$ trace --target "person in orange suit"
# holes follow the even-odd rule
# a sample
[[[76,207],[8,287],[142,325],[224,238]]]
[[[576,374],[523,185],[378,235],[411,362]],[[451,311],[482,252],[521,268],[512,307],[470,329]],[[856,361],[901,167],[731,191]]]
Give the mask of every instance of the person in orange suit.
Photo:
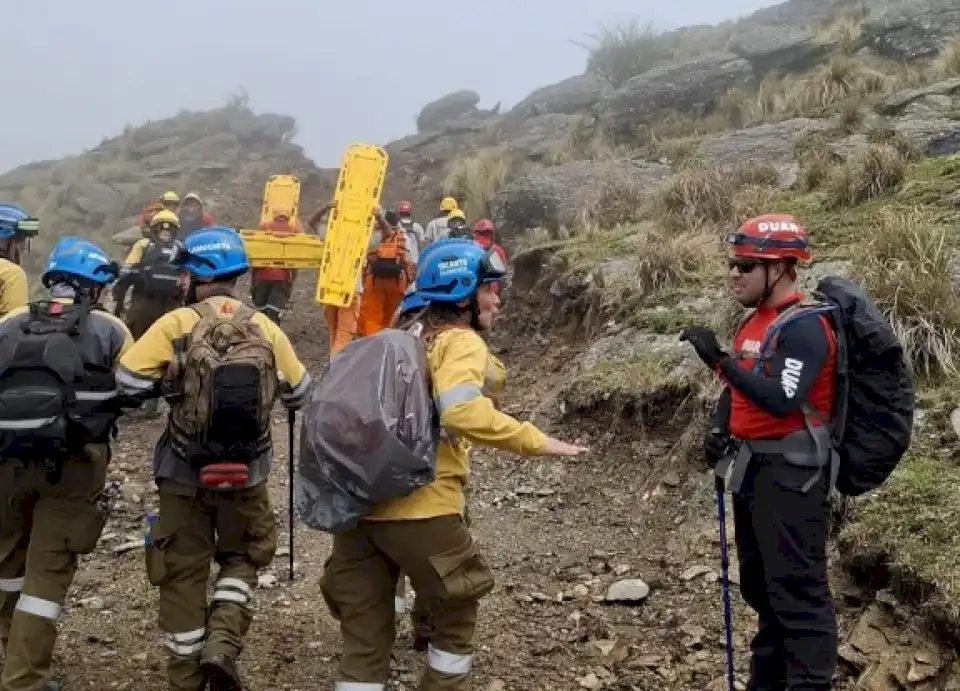
[[[362,273],[358,278],[353,299],[350,305],[342,307],[331,305],[324,305],[324,317],[329,331],[329,355],[331,359],[356,338],[364,285]],[[327,232],[327,224],[323,222],[328,213],[336,208],[337,204],[336,200],[332,200],[312,213],[306,222],[308,228],[321,240],[325,240]]]
[[[379,240],[368,255],[364,278],[364,292],[360,310],[359,335],[370,336],[389,326],[392,318],[399,306],[408,287],[415,279],[416,266],[407,250],[405,234],[401,230],[398,215],[391,210],[382,215],[377,208],[375,216],[380,232]]]
[[[255,308],[263,313],[275,323],[279,323],[282,317],[283,311],[291,296],[296,274],[295,270],[273,267],[267,268],[257,268],[252,271],[251,286],[251,297]],[[299,224],[296,220],[291,221],[289,216],[281,212],[275,215],[274,219],[270,222],[260,225],[260,229],[280,234],[294,234],[302,231]]]

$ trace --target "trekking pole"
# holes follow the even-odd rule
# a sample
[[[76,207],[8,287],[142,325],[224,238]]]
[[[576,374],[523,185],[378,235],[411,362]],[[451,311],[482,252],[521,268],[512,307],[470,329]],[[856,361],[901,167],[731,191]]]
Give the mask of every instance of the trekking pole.
[[[729,586],[729,565],[727,543],[725,507],[725,470],[720,470],[720,463],[715,471],[715,485],[718,507],[718,515],[721,558],[721,579],[724,614],[725,639],[728,691],[735,691],[732,632],[732,619]]]
[[[296,411],[291,408],[288,412],[288,510],[289,536],[289,575],[291,583],[294,579],[294,483],[295,471],[294,466],[295,452],[294,448],[295,442],[295,431]]]

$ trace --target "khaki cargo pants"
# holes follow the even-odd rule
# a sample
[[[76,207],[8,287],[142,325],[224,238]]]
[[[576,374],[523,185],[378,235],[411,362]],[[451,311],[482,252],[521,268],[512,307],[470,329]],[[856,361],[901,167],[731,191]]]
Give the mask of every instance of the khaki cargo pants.
[[[170,688],[179,691],[199,691],[205,687],[200,664],[202,654],[237,656],[252,619],[249,603],[257,580],[257,570],[271,563],[277,544],[277,529],[266,481],[252,488],[225,491],[196,488],[162,480],[159,484],[159,519],[152,529],[152,544],[144,553],[149,583],[159,588],[159,624],[163,643],[169,652],[168,673]],[[206,599],[212,559],[220,566],[209,607]]]
[[[336,690],[380,691],[385,688],[395,636],[395,589],[400,572],[407,574],[430,617],[431,633],[426,666],[418,688],[422,691],[462,690],[468,687],[468,677],[473,661],[473,643],[479,600],[493,589],[494,579],[461,517],[457,515],[422,520],[365,522],[351,532],[334,536],[333,551],[326,564],[322,582],[323,595],[334,617],[339,621],[343,641]]]
[[[125,322],[135,339],[139,339],[150,327],[154,322],[167,313],[179,307],[181,303],[177,301],[152,299],[141,294],[133,294],[130,305],[125,315]]]
[[[64,462],[59,480],[49,474],[43,464],[0,459],[0,637],[7,653],[0,684],[2,691],[35,691],[51,678],[51,662],[57,634],[57,621],[77,569],[78,555],[93,552],[106,522],[107,509],[100,506],[111,452],[107,445],[87,445],[82,456]]]

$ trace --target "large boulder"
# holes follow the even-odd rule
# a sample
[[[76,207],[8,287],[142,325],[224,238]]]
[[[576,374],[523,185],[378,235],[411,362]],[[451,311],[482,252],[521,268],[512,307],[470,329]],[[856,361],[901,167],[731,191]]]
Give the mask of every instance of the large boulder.
[[[700,145],[699,152],[704,159],[723,165],[732,165],[750,160],[754,160],[775,166],[780,173],[782,186],[790,186],[796,181],[798,165],[794,157],[794,146],[797,140],[803,136],[829,129],[830,125],[828,121],[803,118],[798,118],[780,122],[764,124],[749,128],[716,135],[707,139]]]
[[[587,112],[603,98],[613,92],[613,88],[606,79],[592,74],[584,74],[568,78],[562,81],[536,90],[515,106],[507,115],[525,118],[551,113],[572,114]]]
[[[805,71],[822,60],[833,47],[816,40],[814,33],[809,28],[777,25],[773,26],[762,25],[745,28],[731,39],[728,49],[731,53],[748,60],[756,74],[765,74],[772,71],[789,72]]]
[[[918,88],[899,91],[891,95],[875,106],[875,110],[880,114],[889,116],[924,113],[940,109],[945,109],[952,106],[956,97],[960,94],[960,78],[953,78]]]
[[[563,226],[571,227],[584,216],[589,217],[595,212],[602,212],[606,197],[622,190],[633,198],[652,193],[673,173],[668,166],[630,161],[591,162],[580,161],[564,165],[533,171],[521,176],[504,187],[493,200],[491,206],[502,238],[506,242],[525,230],[537,227],[555,230]]]
[[[731,88],[744,85],[752,79],[753,73],[749,62],[732,53],[706,55],[686,62],[664,65],[632,78],[598,104],[597,110],[615,136],[630,136],[637,125],[649,123],[666,111],[677,111],[696,116],[709,112],[719,98]]]
[[[960,33],[960,4],[955,0],[894,0],[880,6],[862,25],[863,39],[880,55],[890,58],[909,60],[937,55],[944,42]]]
[[[947,119],[936,119],[928,120],[909,118],[904,118],[893,123],[893,128],[917,148],[929,156],[945,156],[960,153],[960,121]]]
[[[480,100],[480,96],[476,92],[469,90],[461,90],[447,95],[424,106],[417,119],[417,127],[419,132],[427,132],[440,129],[444,124],[472,113],[476,111],[476,107]]]
[[[554,113],[548,113],[528,118],[507,118],[499,125],[499,142],[517,156],[534,161],[540,161],[555,148],[571,128],[577,125],[583,116]]]

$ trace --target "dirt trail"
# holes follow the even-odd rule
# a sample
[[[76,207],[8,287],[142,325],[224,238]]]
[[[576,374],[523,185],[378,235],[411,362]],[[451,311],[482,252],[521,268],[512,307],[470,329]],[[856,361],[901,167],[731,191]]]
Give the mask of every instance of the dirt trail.
[[[691,467],[664,467],[663,461],[673,439],[643,438],[629,428],[601,453],[580,461],[551,461],[480,452],[476,457],[470,498],[474,532],[498,578],[498,589],[482,603],[473,689],[526,691],[556,689],[708,689],[723,671],[722,613],[717,579],[719,551],[710,479]],[[163,654],[157,642],[156,593],[145,581],[141,547],[115,555],[117,545],[142,540],[143,517],[157,502],[149,471],[149,453],[162,428],[161,421],[126,421],[116,446],[112,475],[123,482],[126,500],[111,518],[98,550],[84,561],[73,588],[62,626],[57,667],[69,689],[164,689]],[[297,580],[291,585],[286,579],[287,452],[285,416],[278,408],[275,430],[277,464],[270,481],[281,531],[281,548],[271,570],[278,583],[256,591],[255,618],[241,662],[251,691],[332,689],[338,646],[338,633],[319,594],[318,581],[330,546],[327,536],[300,526],[296,534]],[[506,339],[504,358],[514,375],[507,408],[524,415],[536,410],[543,392],[553,389],[573,350],[563,342],[528,339],[522,347]],[[316,307],[303,291],[285,328],[313,374],[320,375],[325,360],[326,334]],[[404,619],[395,652],[391,689],[414,689],[422,660],[410,650],[409,626]],[[601,600],[610,584],[625,578],[642,578],[653,590],[644,605],[608,605]],[[746,634],[754,622],[734,593],[739,670],[745,669]],[[595,444],[602,428],[585,420],[580,438]]]

